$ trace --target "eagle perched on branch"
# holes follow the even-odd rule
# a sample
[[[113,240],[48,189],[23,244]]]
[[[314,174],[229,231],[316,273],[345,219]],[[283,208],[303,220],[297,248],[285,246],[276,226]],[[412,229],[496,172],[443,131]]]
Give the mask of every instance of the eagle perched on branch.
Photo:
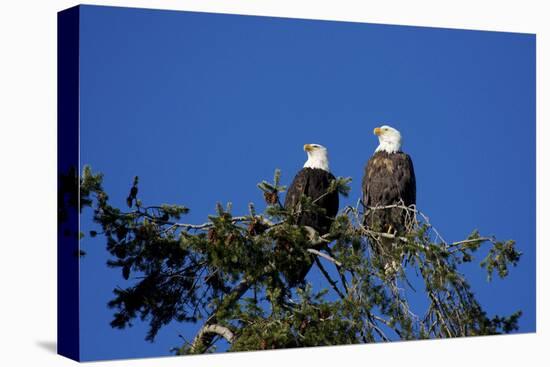
[[[332,223],[339,209],[339,194],[337,190],[329,191],[331,183],[335,178],[329,169],[328,151],[324,146],[317,144],[305,144],[303,148],[307,154],[308,158],[303,167],[296,175],[287,192],[285,199],[284,206],[290,215],[292,224],[312,227],[321,236],[329,232]],[[308,258],[295,269],[293,269],[285,274],[289,284],[294,285],[302,282],[312,265],[312,261]],[[304,196],[308,197],[316,207],[321,208],[320,212],[301,207]]]
[[[285,209],[296,213],[294,224],[309,226],[315,229],[321,235],[328,233],[333,220],[338,211],[339,205],[338,191],[328,192],[331,181],[336,179],[329,169],[328,151],[324,146],[317,144],[304,144],[304,150],[309,156],[302,169],[298,172],[290,186],[286,195],[284,205]],[[304,195],[312,199],[316,205],[323,209],[325,213],[319,213],[308,211],[303,211],[298,213],[301,199]]]
[[[395,235],[402,235],[407,233],[407,209],[402,208],[416,204],[416,180],[412,160],[409,155],[401,151],[402,139],[400,132],[394,128],[385,125],[374,129],[374,134],[379,138],[379,145],[376,149],[374,154],[369,160],[366,166],[362,184],[363,196],[363,204],[365,208],[364,222],[367,227],[372,230]],[[381,208],[381,207],[398,205],[402,207]]]

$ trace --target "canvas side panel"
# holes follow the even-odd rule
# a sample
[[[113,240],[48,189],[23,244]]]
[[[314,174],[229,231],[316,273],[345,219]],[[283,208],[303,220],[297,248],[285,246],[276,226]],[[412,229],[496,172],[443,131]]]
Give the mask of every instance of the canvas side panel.
[[[58,300],[57,315],[57,349],[59,354],[75,360],[80,360],[79,329],[79,186],[78,182],[79,164],[79,22],[80,11],[78,7],[74,7],[58,13],[58,135],[58,241],[57,264],[58,277],[57,288]]]

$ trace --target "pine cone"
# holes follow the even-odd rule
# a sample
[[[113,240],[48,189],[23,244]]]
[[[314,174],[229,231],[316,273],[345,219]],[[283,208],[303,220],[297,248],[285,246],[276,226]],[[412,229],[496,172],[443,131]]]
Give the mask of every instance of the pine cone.
[[[264,198],[267,204],[271,204],[273,205],[278,203],[278,196],[277,192],[264,192]]]
[[[264,232],[268,227],[268,226],[261,222],[255,219],[251,221],[247,229],[248,233],[248,234],[253,236],[258,235]]]
[[[216,232],[214,228],[212,228],[208,231],[207,236],[208,241],[212,243],[217,241],[218,237]]]

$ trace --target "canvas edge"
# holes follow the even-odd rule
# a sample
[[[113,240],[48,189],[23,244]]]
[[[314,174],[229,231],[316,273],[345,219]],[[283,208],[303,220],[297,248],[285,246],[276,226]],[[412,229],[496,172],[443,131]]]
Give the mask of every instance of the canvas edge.
[[[80,6],[75,6],[57,13],[57,87],[58,144],[57,151],[58,196],[60,193],[60,178],[63,173],[67,174],[72,167],[77,175],[80,170],[79,163],[79,49],[80,27]],[[79,208],[64,205],[64,193],[62,197],[58,197],[58,225],[57,260],[57,354],[80,362],[79,281]],[[67,216],[65,223],[60,223],[59,212],[62,208],[66,210]],[[79,188],[76,184],[71,190],[77,191],[69,193],[79,199]],[[68,230],[71,235],[65,235]]]

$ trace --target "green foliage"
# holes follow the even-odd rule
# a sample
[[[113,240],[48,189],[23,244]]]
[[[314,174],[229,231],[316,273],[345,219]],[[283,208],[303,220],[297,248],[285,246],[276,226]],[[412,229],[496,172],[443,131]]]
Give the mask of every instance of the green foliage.
[[[215,211],[204,224],[188,224],[179,222],[190,210],[183,205],[165,204],[158,206],[145,206],[139,201],[136,177],[130,191],[131,211],[126,212],[111,205],[101,185],[102,176],[85,167],[81,184],[81,195],[93,209],[95,221],[101,229],[89,231],[91,237],[104,235],[111,258],[107,265],[121,270],[124,285],[114,290],[114,296],[108,305],[115,310],[111,326],[118,328],[130,327],[136,318],[148,322],[150,327],[146,339],[153,341],[161,327],[173,321],[211,326],[215,325],[233,336],[229,350],[236,351],[432,338],[439,338],[506,333],[516,330],[521,311],[508,316],[488,316],[476,299],[467,281],[459,270],[461,264],[473,261],[477,252],[488,251],[481,263],[491,277],[495,269],[501,278],[507,276],[510,265],[516,266],[520,256],[513,241],[500,242],[474,231],[467,239],[453,243],[445,242],[427,220],[414,209],[410,209],[413,230],[402,237],[380,233],[364,227],[360,207],[345,207],[336,217],[328,234],[321,236],[311,228],[294,225],[289,213],[282,207],[278,195],[286,189],[280,183],[280,171],[276,170],[272,184],[263,180],[258,186],[264,194],[266,208],[261,213],[251,202],[247,215],[233,216],[230,202],[225,206],[217,204]],[[175,349],[178,354],[213,352],[221,335],[213,332],[199,332],[196,338]],[[284,279],[315,263],[327,281],[323,289],[315,291],[310,284],[290,284]],[[424,293],[429,307],[419,316],[412,310],[405,290]],[[348,195],[350,178],[336,178],[329,187],[343,195]],[[323,212],[313,199],[303,197],[300,210]],[[413,277],[420,281],[424,289],[415,290],[409,281]]]
[[[78,227],[77,218],[77,211],[81,212],[84,208],[92,206],[93,202],[91,196],[94,193],[101,193],[104,195],[102,187],[102,174],[92,174],[90,166],[84,166],[82,174],[80,178],[76,167],[71,167],[65,172],[60,172],[58,178],[58,189],[57,193],[58,199],[58,230],[60,235],[79,240],[85,237],[85,233],[74,229]],[[84,256],[86,252],[81,249],[75,252],[75,256]],[[90,231],[90,236],[98,235],[96,231]]]
[[[313,294],[310,286],[297,290],[297,301],[284,307],[276,307],[279,294],[271,292],[266,293],[270,304],[265,310],[258,306],[254,299],[247,299],[242,307],[236,308],[232,317],[238,321],[235,328],[239,330],[236,342],[231,346],[230,351],[242,351],[262,349],[272,349],[359,343],[357,336],[359,331],[356,326],[348,307],[344,305],[345,301],[329,302],[325,301],[326,290]]]
[[[350,191],[351,191],[351,187],[348,185],[351,183],[352,179],[351,177],[345,177],[347,178],[339,177],[332,181],[331,182],[328,191],[328,192],[332,192],[336,191],[340,194],[346,197],[348,196]]]
[[[90,165],[84,165],[82,175],[80,179],[80,212],[86,207],[90,207],[92,204],[91,193],[104,193],[102,187],[103,175],[100,173],[93,174]]]
[[[492,248],[490,248],[489,253],[481,263],[481,266],[487,269],[488,275],[488,279],[491,280],[494,270],[497,270],[499,276],[504,279],[508,274],[508,265],[511,264],[516,266],[522,254],[515,249],[515,241],[511,240],[504,242],[495,242]]]

